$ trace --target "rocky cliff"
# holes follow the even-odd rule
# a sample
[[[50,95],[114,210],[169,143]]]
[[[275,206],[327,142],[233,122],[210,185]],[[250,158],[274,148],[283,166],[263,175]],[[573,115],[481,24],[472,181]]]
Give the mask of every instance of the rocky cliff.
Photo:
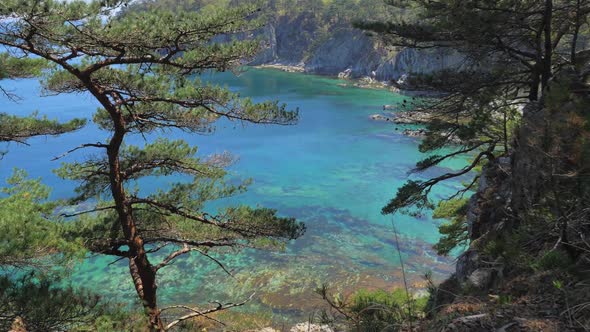
[[[331,24],[327,30],[315,17],[305,12],[295,17],[279,16],[256,34],[266,46],[256,58],[252,61],[250,65],[263,65],[268,64],[300,67],[304,72],[323,75],[355,78],[370,77],[380,81],[396,81],[404,75],[421,74],[427,74],[451,68],[459,68],[464,65],[464,57],[454,51],[441,49],[420,50],[416,49],[389,49],[383,46],[379,41],[368,36],[362,31],[352,28],[349,23]]]
[[[590,102],[587,77],[580,77],[573,71],[566,71],[553,79],[543,103],[531,102],[523,110],[523,117],[513,139],[511,154],[491,161],[483,168],[477,192],[468,202],[467,221],[470,246],[457,260],[455,275],[443,283],[431,299],[433,307],[445,307],[436,314],[438,319],[427,322],[426,330],[473,331],[487,330],[506,331],[587,331],[590,327],[590,288],[587,281],[590,276],[590,244],[587,239],[590,234],[590,189],[588,160],[590,131],[588,109]]]

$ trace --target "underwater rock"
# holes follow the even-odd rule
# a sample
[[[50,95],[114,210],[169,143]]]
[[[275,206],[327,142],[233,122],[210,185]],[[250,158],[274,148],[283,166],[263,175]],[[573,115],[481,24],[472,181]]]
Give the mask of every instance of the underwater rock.
[[[378,121],[386,121],[391,122],[397,124],[424,124],[429,123],[431,119],[431,115],[427,113],[418,111],[405,111],[401,112],[393,112],[386,114],[374,114],[370,116],[370,119]],[[385,105],[382,107],[390,107],[390,105]]]
[[[260,68],[273,69],[291,73],[302,73],[304,70],[302,64],[290,64],[272,63],[268,63],[270,64],[265,64],[257,65],[254,67]]]
[[[402,134],[409,137],[418,138],[425,138],[428,132],[425,128],[420,128],[418,129],[406,129],[402,131]],[[449,139],[447,140],[452,144],[461,144],[463,140],[459,139],[456,135],[450,135]],[[396,130],[398,130],[397,127]]]

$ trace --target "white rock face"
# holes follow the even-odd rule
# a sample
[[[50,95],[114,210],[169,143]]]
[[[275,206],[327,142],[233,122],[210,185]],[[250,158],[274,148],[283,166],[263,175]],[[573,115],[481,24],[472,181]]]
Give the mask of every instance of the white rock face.
[[[405,75],[410,77],[414,74],[428,74],[447,69],[466,68],[465,56],[455,51],[446,48],[418,49],[405,48],[405,49],[388,50],[378,41],[368,36],[362,31],[350,28],[334,28],[328,36],[324,36],[319,29],[321,25],[313,15],[303,14],[294,17],[282,16],[256,32],[247,34],[238,34],[238,39],[262,38],[264,47],[258,55],[251,61],[251,65],[275,64],[290,65],[302,65],[307,73],[335,76],[344,75],[344,78],[355,78],[368,77],[380,81],[397,81]],[[219,42],[229,42],[233,36],[223,36],[213,39]]]
[[[277,43],[276,30],[274,25],[267,25],[260,31],[258,36],[255,37],[264,39],[264,41],[262,50],[258,53],[254,60],[249,64],[253,65],[258,65],[262,64],[271,63],[278,57],[277,49],[278,47]]]
[[[382,57],[375,47],[374,42],[361,31],[353,29],[343,29],[334,33],[330,38],[326,40],[313,50],[312,54],[306,61],[305,67],[306,72],[329,75],[338,75],[343,72],[347,71],[346,78],[357,78],[365,76],[369,76],[375,71],[382,59]]]
[[[254,331],[251,332],[279,332],[281,331],[268,327],[258,330]]]
[[[322,325],[306,323],[299,323],[291,328],[289,332],[334,332],[330,327],[326,325]]]

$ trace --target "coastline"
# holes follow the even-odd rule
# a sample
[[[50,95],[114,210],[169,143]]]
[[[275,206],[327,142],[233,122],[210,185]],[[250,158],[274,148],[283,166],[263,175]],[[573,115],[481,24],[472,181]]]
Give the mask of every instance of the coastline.
[[[303,65],[292,65],[275,63],[265,64],[250,66],[251,68],[276,70],[291,73],[309,74],[332,78],[343,82],[337,85],[344,88],[351,87],[366,89],[370,89],[387,90],[391,92],[410,97],[434,98],[441,97],[440,93],[416,90],[407,90],[401,89],[389,83],[375,80],[369,77],[355,78],[346,77],[342,75],[336,76],[323,75],[309,72],[306,72]],[[425,125],[428,121],[430,117],[428,115],[418,111],[409,111],[404,115],[399,114],[395,115],[391,112],[374,114],[368,118],[373,121],[383,121],[398,125]],[[395,127],[395,131],[399,132],[408,137],[418,139],[423,139],[427,133],[425,128],[418,128],[416,129]],[[391,110],[391,105],[383,105],[383,110]],[[455,143],[459,143],[458,139]]]
[[[263,64],[250,66],[250,67],[258,69],[269,69],[278,70],[291,73],[304,73],[305,71],[304,67],[301,65],[288,65],[276,63],[272,63],[268,64]]]
[[[444,96],[440,92],[436,92],[423,90],[406,89],[402,89],[392,84],[385,81],[378,81],[367,76],[358,78],[351,78],[344,75],[333,76],[331,75],[326,75],[310,72],[306,72],[304,65],[299,64],[266,63],[268,64],[249,65],[249,67],[257,69],[265,69],[276,70],[291,73],[309,74],[341,80],[343,82],[338,86],[345,87],[354,87],[366,89],[374,89],[387,90],[391,92],[411,97],[434,98],[438,98]]]

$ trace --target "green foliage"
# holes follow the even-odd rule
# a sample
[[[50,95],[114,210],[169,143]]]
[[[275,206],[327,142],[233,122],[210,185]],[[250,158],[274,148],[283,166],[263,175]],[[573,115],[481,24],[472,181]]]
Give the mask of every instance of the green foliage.
[[[82,243],[76,239],[67,240],[63,236],[69,226],[54,214],[57,204],[54,202],[48,202],[49,189],[41,184],[39,180],[27,179],[25,171],[15,170],[14,174],[8,180],[9,187],[2,188],[2,193],[6,195],[0,199],[0,260],[0,265],[9,266],[44,265],[54,263],[62,264],[71,259],[77,257],[82,257],[84,253]]]
[[[371,19],[355,23],[357,27],[375,33],[388,45],[398,47],[419,47],[439,58],[442,54],[465,58],[461,66],[423,75],[410,73],[409,82],[421,89],[436,91],[444,97],[430,100],[422,109],[433,117],[427,127],[428,132],[420,147],[420,151],[440,154],[440,149],[454,145],[459,141],[463,147],[441,156],[433,156],[419,163],[415,170],[422,171],[437,165],[442,160],[462,154],[475,154],[474,162],[462,171],[448,173],[420,183],[410,180],[398,190],[395,198],[384,207],[384,213],[392,213],[413,207],[420,208],[433,206],[425,203],[433,186],[443,181],[461,176],[481,166],[485,161],[508,155],[514,130],[519,124],[521,108],[530,101],[551,102],[544,99],[548,91],[549,78],[575,61],[576,45],[570,59],[561,55],[561,50],[572,47],[570,38],[563,31],[573,32],[586,25],[589,3],[583,0],[575,5],[570,1],[513,1],[445,0],[439,1],[414,0],[410,1],[387,1],[393,8],[415,14],[403,17],[392,15],[387,20]],[[525,45],[538,45],[539,57]],[[575,11],[582,20],[577,23],[569,18]],[[551,27],[553,31],[545,31],[544,27]]]
[[[49,200],[50,189],[40,183],[40,179],[28,179],[25,170],[14,170],[13,175],[7,179],[7,186],[0,189],[0,266],[4,273],[0,276],[0,330],[9,330],[16,319],[20,319],[27,331],[60,331],[68,329],[73,330],[93,321],[100,315],[106,313],[105,308],[98,304],[98,297],[88,292],[63,286],[54,274],[58,269],[63,273],[73,259],[82,259],[86,251],[80,239],[65,237],[71,225],[55,214],[60,204]],[[85,123],[85,119],[77,119],[62,123],[39,116],[35,113],[27,117],[21,117],[0,113],[0,142],[13,142],[25,143],[28,138],[40,135],[55,135],[80,129]],[[39,76],[47,64],[43,59],[16,58],[0,53],[0,79]],[[13,99],[17,97],[3,90],[7,97]]]
[[[465,246],[469,240],[469,236],[467,231],[466,216],[469,199],[467,197],[462,199],[455,199],[447,201],[440,201],[438,207],[434,210],[433,218],[448,219],[448,221],[442,223],[439,227],[439,231],[442,236],[434,246],[434,248],[439,255],[448,255],[453,249]]]
[[[24,322],[27,331],[37,332],[72,330],[92,322],[106,312],[106,308],[99,303],[99,297],[87,291],[65,287],[55,287],[56,280],[33,274],[27,274],[21,277],[11,278],[4,276],[0,276],[0,312],[2,312],[2,319],[0,319],[0,330],[8,331],[16,318],[20,317]]]
[[[410,180],[403,185],[403,186],[399,188],[395,196],[382,210],[382,214],[391,214],[403,208],[414,206],[419,209],[433,206],[428,197],[428,192],[424,192],[424,182],[418,181]]]
[[[544,271],[557,269],[564,270],[568,269],[573,263],[571,258],[565,253],[559,250],[551,250],[544,253],[533,263],[532,267],[535,269]]]
[[[280,248],[303,233],[304,226],[292,218],[279,217],[276,210],[240,205],[221,209],[215,214],[205,212],[206,203],[243,193],[249,181],[230,185],[224,169],[234,160],[226,154],[207,157],[196,157],[197,149],[181,140],[152,139],[146,134],[161,134],[179,130],[194,133],[211,133],[219,119],[244,123],[289,125],[297,121],[299,114],[274,101],[254,102],[224,88],[203,83],[194,76],[209,71],[226,71],[238,67],[257,54],[261,46],[257,40],[238,41],[237,35],[251,33],[264,25],[264,18],[253,5],[220,7],[204,6],[198,11],[177,11],[159,6],[113,15],[115,9],[126,6],[126,1],[52,1],[32,2],[17,0],[5,0],[0,5],[0,30],[7,32],[0,35],[0,43],[12,51],[39,56],[52,62],[53,67],[44,73],[42,87],[46,93],[89,93],[101,105],[93,117],[94,122],[111,136],[104,142],[83,143],[71,152],[84,148],[100,149],[103,154],[94,154],[86,160],[63,165],[56,173],[64,179],[77,181],[76,195],[71,202],[94,207],[65,215],[74,219],[63,235],[69,239],[81,239],[85,247],[92,252],[129,260],[131,277],[152,329],[167,330],[186,319],[175,320],[165,327],[158,307],[156,289],[158,271],[174,262],[177,257],[195,252],[223,266],[207,252],[220,248]],[[175,182],[148,194],[140,190],[141,185],[153,177],[173,176]],[[144,146],[129,146],[124,143],[129,134],[141,134],[146,141]],[[214,312],[227,309],[223,305]]]
[[[285,240],[294,239],[304,232],[304,225],[291,218],[277,218],[275,210],[242,206],[224,208],[218,212],[219,218],[208,223],[188,211],[199,211],[204,209],[207,202],[237,195],[245,191],[250,180],[239,184],[227,184],[224,179],[227,172],[222,168],[233,162],[233,158],[227,154],[215,155],[202,159],[194,156],[198,149],[181,140],[171,141],[161,137],[141,148],[136,146],[125,146],[121,152],[121,164],[124,171],[122,177],[128,185],[132,205],[137,208],[136,217],[142,228],[159,230],[156,234],[146,231],[144,240],[149,243],[156,238],[178,238],[179,235],[194,242],[220,241],[228,245],[237,244],[263,248],[281,247]],[[55,173],[66,179],[82,181],[81,185],[74,190],[79,194],[72,203],[97,198],[105,199],[96,207],[113,206],[108,200],[111,194],[108,187],[109,179],[103,170],[108,168],[107,158],[90,160],[84,163],[66,163]],[[83,237],[106,238],[114,236],[113,229],[116,218],[113,211],[97,212],[93,215],[87,216],[79,221],[80,225],[75,228]],[[192,181],[174,182],[167,188],[161,188],[146,197],[139,197],[134,188],[138,179],[150,176],[168,176],[178,174],[192,176]],[[172,215],[162,214],[165,210],[177,212]],[[179,205],[186,214],[176,209]],[[122,232],[118,232],[120,237],[124,236]]]
[[[160,8],[173,9],[179,11],[204,10],[208,10],[212,11],[245,4],[257,6],[268,16],[275,20],[281,16],[286,16],[290,18],[294,18],[302,14],[311,15],[316,19],[319,24],[323,25],[320,29],[328,28],[336,24],[342,25],[356,20],[374,18],[386,18],[385,14],[389,9],[383,0],[261,0],[226,0],[222,1],[200,0],[155,0],[137,3],[132,5],[129,11],[142,10],[155,7]]]
[[[34,113],[27,117],[21,117],[4,113],[0,113],[0,142],[13,141],[23,143],[30,137],[44,135],[57,135],[77,130],[85,126],[86,120],[82,119],[75,119],[65,123],[61,123],[56,120],[50,120],[45,117],[39,117],[37,113]]]
[[[325,285],[315,290],[330,306],[335,312],[331,314],[325,310],[320,317],[322,323],[337,326],[344,320],[349,327],[349,331],[367,332],[390,331],[396,331],[400,330],[400,326],[404,326],[412,323],[424,315],[424,311],[427,305],[429,297],[427,296],[417,298],[407,293],[405,289],[399,288],[389,291],[379,289],[375,290],[360,289],[345,299],[339,294],[330,295],[327,286]]]
[[[513,303],[513,297],[509,294],[500,294],[497,299],[497,303],[500,305],[509,305]]]
[[[47,64],[46,60],[41,59],[21,58],[13,57],[5,53],[0,53],[0,79],[13,78],[35,77],[40,75],[43,69]]]
[[[509,234],[511,235],[502,236],[495,239],[489,241],[485,243],[484,247],[482,248],[482,252],[486,257],[490,257],[492,259],[502,258],[503,260],[512,264],[518,264],[522,261],[528,259],[523,256],[523,252],[520,241],[521,237],[520,234]]]
[[[93,315],[92,319],[73,327],[70,331],[75,332],[87,332],[91,331],[102,332],[116,332],[139,331],[145,331],[149,330],[149,326],[146,323],[143,317],[143,313],[131,311],[128,307],[111,303],[108,304],[100,302],[98,309],[94,309],[92,313]]]
[[[400,288],[392,291],[378,290],[360,290],[353,294],[350,299],[349,310],[359,319],[355,330],[368,332],[375,331],[395,331],[401,323],[406,322],[410,319],[415,319],[423,310],[426,304],[427,297],[416,299],[408,296],[405,290]]]
[[[39,117],[36,112],[26,117],[10,115],[0,111],[0,142],[6,142],[13,141],[21,143],[25,143],[28,138],[41,135],[56,135],[77,130],[84,126],[87,121],[83,119],[74,119],[66,123],[60,123],[55,120],[50,120],[45,117]],[[0,53],[0,80],[40,76],[43,69],[47,67],[47,62],[42,59],[35,59],[23,57],[14,57],[10,56],[6,53]],[[0,86],[0,93],[12,100],[18,97],[4,90]]]
[[[7,332],[17,317],[22,321],[27,331],[35,332],[70,331],[80,332],[85,331],[114,332],[144,331],[148,329],[140,313],[136,313],[129,309],[127,305],[123,305],[103,299],[91,291],[67,286],[59,279],[65,275],[47,275],[34,272],[15,271],[11,276],[0,276],[0,311],[2,315],[0,322],[0,329]]]

